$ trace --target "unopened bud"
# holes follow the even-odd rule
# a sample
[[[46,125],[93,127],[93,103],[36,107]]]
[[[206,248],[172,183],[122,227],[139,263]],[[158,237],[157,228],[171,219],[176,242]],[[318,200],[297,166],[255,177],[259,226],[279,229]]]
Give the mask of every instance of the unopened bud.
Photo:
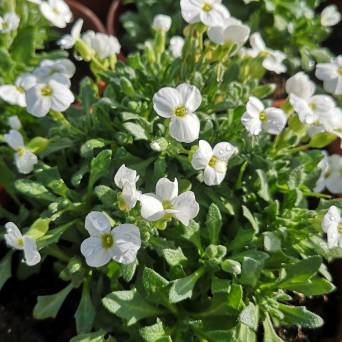
[[[241,272],[241,264],[238,262],[234,260],[229,259],[225,259],[221,264],[221,266],[222,270],[228,273],[236,274],[240,274]]]

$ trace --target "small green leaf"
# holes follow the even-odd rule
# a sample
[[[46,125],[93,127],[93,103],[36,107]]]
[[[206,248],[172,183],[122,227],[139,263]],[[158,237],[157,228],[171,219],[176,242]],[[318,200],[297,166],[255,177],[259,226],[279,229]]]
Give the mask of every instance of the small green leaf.
[[[158,318],[156,323],[150,326],[146,326],[146,327],[140,329],[139,332],[144,341],[149,342],[159,342],[161,338],[169,337],[170,338],[167,334],[163,326],[163,323]]]
[[[160,314],[160,310],[146,301],[137,291],[136,288],[128,291],[115,291],[109,294],[102,299],[102,303],[108,311],[123,319],[127,320],[127,325],[129,326],[134,324],[138,321],[144,318],[157,316]]]
[[[264,200],[269,202],[271,199],[269,188],[267,180],[267,177],[264,171],[259,169],[255,171],[256,172],[259,178],[260,182],[260,190],[258,191],[258,195]]]
[[[147,140],[148,138],[146,134],[145,129],[140,125],[136,123],[130,122],[125,122],[123,125],[126,130],[133,135],[134,139],[137,140]]]
[[[206,222],[207,230],[208,230],[209,240],[211,244],[217,244],[219,241],[219,236],[222,225],[222,216],[220,210],[217,206],[216,204],[212,203],[209,208],[208,211]]]
[[[257,331],[259,318],[258,307],[256,306],[251,302],[244,309],[240,314],[239,319],[239,321],[255,331]]]
[[[18,191],[24,195],[35,199],[50,202],[54,202],[58,199],[41,184],[27,179],[20,179],[16,181],[15,182],[15,186]]]
[[[65,198],[68,191],[68,189],[63,179],[62,179],[57,167],[49,167],[46,165],[42,165],[44,166],[39,167],[35,172],[38,181],[49,189],[56,194]]]
[[[316,296],[330,293],[331,292],[335,289],[334,285],[327,280],[322,278],[316,278],[310,279],[300,283],[296,283],[285,285],[287,286],[282,286],[282,288],[304,294],[306,296]]]
[[[244,217],[249,221],[256,233],[260,232],[259,231],[259,225],[258,223],[251,212],[247,207],[243,206],[242,205],[243,213]]]
[[[247,285],[254,286],[257,284],[263,264],[262,262],[258,261],[253,258],[248,257],[244,257],[243,259],[242,266],[242,270],[240,280],[242,284]]]
[[[104,331],[100,330],[101,331],[84,334],[79,335],[72,338],[71,338],[70,342],[116,342],[116,341],[113,337],[109,336],[108,338],[104,337],[108,334]]]
[[[34,318],[38,319],[55,318],[57,315],[64,301],[73,288],[72,282],[70,284],[59,292],[55,294],[51,295],[39,296],[36,304],[34,308],[33,313]]]
[[[109,187],[104,185],[98,185],[100,186],[96,186],[94,190],[96,195],[99,199],[105,206],[109,208],[113,208],[113,207],[117,201],[117,193]]]
[[[40,218],[38,218],[31,226],[29,230],[28,230],[26,234],[35,240],[36,240],[42,237],[47,233],[49,229],[50,219]]]
[[[284,342],[276,333],[274,329],[270,318],[267,312],[266,314],[266,318],[263,322],[264,332],[263,342]]]
[[[80,334],[87,333],[91,331],[95,317],[95,310],[91,299],[88,282],[84,282],[83,284],[81,300],[75,314],[76,326],[77,333]]]
[[[169,299],[171,303],[177,303],[182,301],[188,298],[191,298],[194,286],[203,273],[201,269],[184,278],[181,278],[174,281],[170,290],[169,295]]]
[[[261,85],[253,88],[252,93],[252,95],[258,98],[262,99],[274,93],[276,86],[275,84],[267,84],[265,85]]]
[[[9,251],[3,258],[0,262],[0,291],[4,285],[9,278],[10,278],[12,274],[11,270],[11,266],[13,251]]]
[[[321,327],[324,323],[323,319],[319,316],[306,309],[306,307],[300,306],[296,307],[279,303],[279,309],[285,316],[283,320],[282,319],[282,324],[301,326],[301,327],[306,328],[312,329]]]
[[[89,188],[92,189],[95,183],[102,177],[107,173],[108,173],[111,161],[112,151],[110,150],[102,150],[91,162],[90,173],[89,184]]]
[[[40,153],[45,150],[49,142],[49,140],[45,138],[41,137],[35,137],[27,144],[26,145],[26,146],[31,152],[36,154]]]
[[[176,266],[187,260],[187,259],[183,253],[182,249],[179,247],[176,249],[169,249],[167,248],[162,251],[164,257],[167,262],[170,266]]]
[[[322,148],[328,145],[334,141],[336,140],[336,135],[331,133],[325,132],[319,132],[312,137],[309,143],[308,147],[315,148]]]
[[[163,277],[151,268],[145,267],[143,273],[143,284],[145,289],[147,293],[152,295],[169,285],[169,281]]]
[[[93,157],[94,153],[94,150],[97,148],[101,148],[105,146],[106,144],[104,140],[100,139],[91,139],[87,141],[81,146],[80,153],[83,158],[89,158]]]

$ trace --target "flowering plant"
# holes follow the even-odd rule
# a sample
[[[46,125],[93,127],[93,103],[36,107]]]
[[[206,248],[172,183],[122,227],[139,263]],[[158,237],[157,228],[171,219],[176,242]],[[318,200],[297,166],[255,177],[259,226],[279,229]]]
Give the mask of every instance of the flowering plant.
[[[265,68],[276,72],[283,69],[280,53],[267,47],[258,35],[251,36],[257,55],[242,50],[250,35],[250,28],[231,15],[219,1],[180,0],[181,12],[186,23],[185,34],[166,47],[166,37],[172,21],[166,16],[157,16],[153,22],[154,39],[146,42],[143,51],[130,54],[125,62],[117,61],[120,45],[116,38],[90,32],[82,33],[82,21],[76,22],[70,33],[59,40],[59,44],[90,64],[92,75],[81,81],[79,94],[75,95],[68,89],[74,71],[72,62],[64,59],[45,60],[28,75],[30,83],[24,90],[25,102],[13,104],[13,111],[23,105],[18,118],[11,119],[11,129],[3,134],[2,152],[9,169],[15,163],[17,171],[13,183],[9,174],[9,192],[19,205],[16,213],[1,208],[1,214],[5,218],[4,239],[10,249],[0,263],[1,285],[10,277],[13,250],[22,250],[26,266],[37,268],[52,259],[58,275],[67,284],[58,293],[38,297],[33,313],[37,319],[54,318],[71,291],[81,292],[81,298],[75,314],[77,336],[72,341],[108,340],[113,341],[256,341],[258,331],[263,331],[264,341],[282,341],[276,332],[279,326],[298,326],[311,329],[321,327],[323,320],[298,302],[298,294],[305,297],[319,296],[335,290],[326,263],[342,255],[341,214],[342,202],[321,191],[326,187],[333,193],[341,183],[341,156],[325,156],[320,150],[342,134],[342,113],[332,95],[340,95],[341,74],[339,58],[317,66],[316,77],[324,81],[327,94],[316,94],[315,84],[302,71],[286,81],[288,97],[280,109],[270,99],[276,86],[265,81]],[[99,79],[107,83],[103,95],[97,86]]]

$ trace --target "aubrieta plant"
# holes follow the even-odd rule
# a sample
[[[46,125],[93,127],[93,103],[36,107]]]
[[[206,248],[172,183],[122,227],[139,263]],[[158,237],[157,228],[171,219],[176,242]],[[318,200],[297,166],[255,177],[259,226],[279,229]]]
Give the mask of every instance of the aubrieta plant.
[[[16,213],[0,208],[5,221],[3,236],[9,250],[0,263],[1,285],[11,276],[12,258],[16,249],[22,252],[23,268],[38,272],[43,262],[52,262],[59,278],[65,281],[65,287],[58,292],[38,297],[33,313],[36,319],[54,318],[72,290],[81,294],[75,317],[77,335],[71,341],[177,341],[256,341],[258,334],[266,342],[283,340],[277,333],[279,327],[288,326],[314,329],[323,325],[323,319],[307,309],[305,299],[330,293],[334,288],[326,263],[342,255],[342,201],[323,191],[338,192],[342,183],[342,157],[326,155],[320,150],[342,135],[342,112],[335,101],[341,93],[341,57],[316,66],[317,82],[323,81],[327,94],[316,91],[315,83],[302,71],[287,79],[286,88],[288,96],[280,109],[271,100],[276,87],[264,80],[265,70],[284,72],[282,53],[266,47],[260,35],[251,36],[250,27],[233,17],[219,1],[180,0],[180,9],[186,25],[183,36],[174,37],[167,46],[167,35],[173,21],[164,13],[152,21],[154,39],[145,42],[143,51],[130,54],[124,62],[117,61],[121,46],[115,37],[90,31],[82,33],[82,21],[77,21],[69,33],[58,40],[59,45],[89,63],[93,74],[81,81],[79,95],[69,91],[75,67],[68,59],[54,58],[43,60],[30,71],[6,82],[11,97],[2,97],[13,113],[20,112],[20,118],[12,116],[2,137],[1,153],[6,163],[1,172],[17,205]],[[41,7],[41,14],[58,27],[61,23],[57,14],[67,10],[64,3],[51,0],[28,5]],[[250,38],[254,42],[253,53],[243,47]],[[99,80],[107,84],[103,93],[97,86]],[[56,10],[46,11],[45,6],[57,6]]]

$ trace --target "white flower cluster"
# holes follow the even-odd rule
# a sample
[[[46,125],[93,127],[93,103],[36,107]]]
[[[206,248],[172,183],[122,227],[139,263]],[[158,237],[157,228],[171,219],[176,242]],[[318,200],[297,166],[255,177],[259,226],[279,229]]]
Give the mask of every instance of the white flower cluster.
[[[41,118],[47,115],[50,110],[61,112],[66,111],[74,100],[73,94],[69,88],[71,84],[70,79],[75,74],[75,66],[69,59],[58,59],[56,60],[43,60],[37,68],[32,71],[32,73],[27,73],[17,78],[14,85],[9,84],[0,86],[0,98],[5,101],[13,105],[17,105],[21,107],[26,107],[27,111],[34,116]]]
[[[290,102],[298,115],[300,121],[304,124],[309,126],[308,134],[312,135],[319,132],[328,132],[338,134],[338,130],[342,130],[342,113],[341,109],[337,107],[333,98],[328,95],[315,95],[316,86],[315,85],[304,72],[300,72],[289,78],[286,84],[286,90],[289,95]]]
[[[16,30],[18,27],[20,22],[20,18],[19,17],[16,13],[10,12],[8,13],[7,13],[2,17],[0,17],[0,33],[7,33]]]

